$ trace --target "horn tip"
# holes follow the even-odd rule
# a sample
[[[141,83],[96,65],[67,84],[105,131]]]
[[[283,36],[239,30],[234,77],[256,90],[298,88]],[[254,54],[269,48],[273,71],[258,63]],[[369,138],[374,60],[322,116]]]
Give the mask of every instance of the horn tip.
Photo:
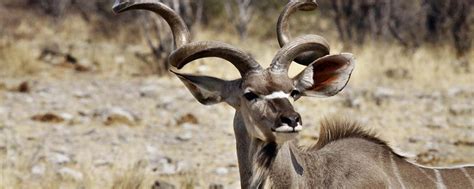
[[[116,0],[112,8],[113,12],[117,14],[120,13],[121,13],[127,10],[127,8],[128,8],[134,3],[132,3],[128,1]]]
[[[170,63],[170,65],[179,70],[183,68],[183,67],[187,64],[183,63],[183,61],[169,61]],[[170,60],[172,60],[171,55],[169,59]]]
[[[169,69],[169,73],[170,72],[176,75],[180,75],[178,72],[172,69]]]
[[[180,69],[184,67],[184,64],[180,63],[181,62],[170,61],[170,65],[179,70]]]
[[[312,11],[319,7],[318,3],[314,0],[307,0],[306,2],[302,2],[301,6],[299,8],[300,10],[305,11]]]

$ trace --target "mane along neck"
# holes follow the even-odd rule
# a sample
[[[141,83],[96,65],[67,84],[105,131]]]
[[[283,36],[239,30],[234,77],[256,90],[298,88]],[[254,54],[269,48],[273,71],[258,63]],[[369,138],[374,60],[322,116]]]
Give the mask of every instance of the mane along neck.
[[[322,148],[331,143],[350,138],[356,138],[363,139],[381,146],[387,150],[394,155],[400,158],[405,159],[405,157],[395,152],[387,143],[387,142],[381,139],[374,133],[363,128],[359,123],[352,121],[337,119],[325,119],[321,122],[319,138],[316,144],[309,149],[312,151],[316,151]]]

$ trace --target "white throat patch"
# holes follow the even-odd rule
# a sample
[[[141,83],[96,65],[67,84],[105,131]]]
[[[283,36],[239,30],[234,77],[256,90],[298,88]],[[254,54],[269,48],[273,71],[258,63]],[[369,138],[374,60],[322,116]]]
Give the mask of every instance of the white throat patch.
[[[289,98],[290,96],[290,94],[285,93],[282,91],[277,91],[275,92],[274,92],[268,95],[263,96],[263,98],[268,100],[272,99],[283,98]]]

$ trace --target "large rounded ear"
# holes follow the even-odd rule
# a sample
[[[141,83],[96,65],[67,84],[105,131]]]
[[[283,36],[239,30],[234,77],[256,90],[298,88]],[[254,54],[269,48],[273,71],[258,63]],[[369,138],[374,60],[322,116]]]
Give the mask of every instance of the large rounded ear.
[[[181,80],[191,93],[201,104],[208,105],[216,104],[222,102],[226,102],[233,107],[235,104],[235,92],[238,88],[241,79],[234,80],[228,81],[213,77],[198,75],[194,75],[178,73],[171,71]]]
[[[339,92],[345,87],[348,82],[355,65],[355,60],[352,54],[348,53],[344,53],[337,55],[328,55],[320,58],[306,67],[304,70],[293,79],[296,88],[300,91],[302,95],[309,96],[313,96],[324,97],[333,96]]]
[[[222,102],[227,100],[230,95],[229,93],[231,85],[229,84],[233,81],[228,81],[212,77],[207,76],[191,75],[172,72],[175,73],[188,89],[197,100],[202,104],[206,105],[210,105]]]

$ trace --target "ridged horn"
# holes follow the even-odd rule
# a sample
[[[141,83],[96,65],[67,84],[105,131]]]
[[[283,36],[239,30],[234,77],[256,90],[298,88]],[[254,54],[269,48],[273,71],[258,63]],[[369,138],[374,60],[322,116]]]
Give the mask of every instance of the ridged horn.
[[[277,31],[278,41],[281,47],[285,46],[291,39],[290,29],[289,24],[289,17],[298,10],[309,11],[315,10],[318,6],[314,0],[307,0],[302,2],[298,1],[293,1],[289,2],[281,13],[278,20],[277,27]],[[324,38],[320,37],[318,44],[314,46],[313,50],[305,52],[297,56],[294,61],[300,64],[304,65],[308,65],[317,59],[324,56],[329,54],[330,50],[329,44]]]
[[[311,52],[315,49],[321,47],[321,41],[325,41],[322,37],[317,35],[306,35],[295,38],[291,41],[283,46],[277,53],[271,63],[270,68],[271,71],[274,72],[288,73],[289,67],[292,61],[300,55],[305,52]]]
[[[130,10],[146,10],[151,11],[157,14],[163,18],[169,25],[172,31],[176,48],[179,48],[186,44],[190,42],[190,33],[185,23],[181,18],[175,11],[164,4],[159,2],[146,0],[144,1],[128,1],[116,0],[112,8],[115,13],[121,13]]]
[[[262,70],[261,66],[249,55],[238,49],[232,46],[225,43],[213,41],[202,41],[200,42],[193,42],[185,45],[173,52],[169,57],[169,62],[175,67],[179,69],[183,67],[194,60],[207,57],[216,57],[224,59],[228,61],[234,65],[239,71],[242,76],[251,71]]]

